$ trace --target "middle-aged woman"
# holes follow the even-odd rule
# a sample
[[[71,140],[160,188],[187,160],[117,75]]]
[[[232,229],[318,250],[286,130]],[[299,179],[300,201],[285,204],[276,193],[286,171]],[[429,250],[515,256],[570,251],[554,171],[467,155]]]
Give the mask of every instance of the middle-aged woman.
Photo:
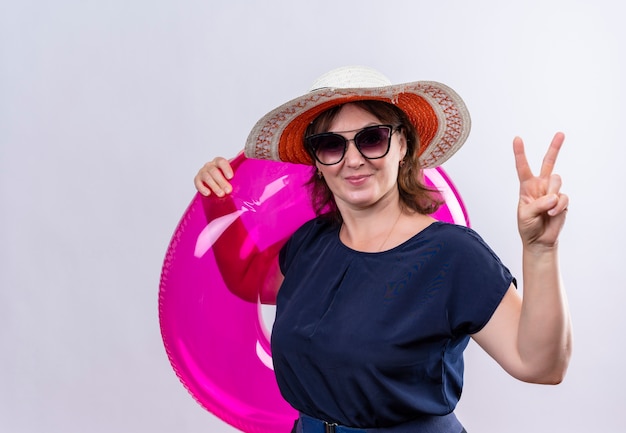
[[[301,414],[294,426],[294,432],[457,433],[465,431],[453,412],[462,392],[463,352],[471,337],[513,377],[531,383],[558,384],[565,375],[571,352],[571,325],[558,262],[558,237],[565,220],[569,197],[560,192],[561,178],[552,171],[565,136],[557,132],[548,149],[538,177],[530,171],[521,138],[514,138],[513,147],[520,186],[518,225],[523,247],[523,297],[518,293],[514,277],[476,232],[466,227],[437,221],[430,216],[441,204],[436,193],[423,185],[421,169],[442,164],[463,144],[469,132],[469,115],[461,98],[445,85],[429,81],[393,85],[376,71],[361,67],[346,67],[329,72],[318,80],[311,91],[270,112],[255,125],[246,144],[247,156],[314,165],[311,182],[313,202],[319,216],[301,226],[280,250],[279,263],[283,279],[276,299],[277,311],[272,333],[272,353],[275,372],[282,395]],[[201,194],[223,196],[232,191],[233,170],[227,160],[219,157],[204,165],[194,180]],[[253,275],[242,275],[241,284],[255,284]]]

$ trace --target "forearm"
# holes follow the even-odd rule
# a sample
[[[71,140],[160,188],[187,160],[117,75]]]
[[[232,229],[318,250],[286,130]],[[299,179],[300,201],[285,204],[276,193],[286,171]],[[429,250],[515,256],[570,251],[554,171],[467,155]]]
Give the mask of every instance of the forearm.
[[[561,381],[566,371],[571,353],[571,325],[567,301],[560,275],[558,257],[558,247],[544,248],[532,248],[525,245],[523,253],[523,299],[518,334],[518,348],[520,357],[530,374],[527,381],[546,383],[557,383]]]

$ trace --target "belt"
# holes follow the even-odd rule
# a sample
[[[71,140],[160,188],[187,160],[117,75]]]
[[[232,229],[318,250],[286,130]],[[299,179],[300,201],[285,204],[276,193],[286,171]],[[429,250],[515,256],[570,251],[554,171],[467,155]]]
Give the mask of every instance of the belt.
[[[389,427],[371,428],[357,428],[340,425],[336,423],[331,423],[304,414],[300,414],[296,431],[298,433],[459,433],[463,431],[463,427],[453,413],[441,416],[428,415],[420,417],[408,422]]]

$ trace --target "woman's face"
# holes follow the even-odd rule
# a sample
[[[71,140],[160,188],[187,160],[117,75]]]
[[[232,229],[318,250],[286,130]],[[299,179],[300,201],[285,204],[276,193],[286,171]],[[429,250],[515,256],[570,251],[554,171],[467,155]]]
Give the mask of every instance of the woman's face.
[[[337,164],[328,166],[316,163],[318,170],[322,173],[327,184],[333,195],[340,210],[346,207],[360,209],[374,206],[382,200],[398,200],[397,178],[400,161],[406,153],[406,144],[403,134],[396,132],[392,134],[389,152],[384,158],[370,160],[364,157],[357,149],[353,141],[349,142],[343,159]],[[345,104],[331,122],[328,132],[338,133],[348,139],[354,138],[355,134],[367,126],[380,125],[381,121],[371,113],[352,104]]]

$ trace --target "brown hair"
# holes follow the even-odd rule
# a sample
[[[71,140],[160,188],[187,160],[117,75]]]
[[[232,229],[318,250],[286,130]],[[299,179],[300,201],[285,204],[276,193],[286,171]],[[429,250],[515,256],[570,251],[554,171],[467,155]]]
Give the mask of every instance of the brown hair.
[[[406,208],[422,214],[430,214],[435,212],[443,202],[438,191],[423,184],[419,156],[419,138],[415,127],[410,121],[404,111],[392,104],[383,101],[369,100],[349,102],[369,112],[379,119],[382,123],[391,125],[405,136],[407,147],[407,152],[399,169],[397,182],[401,204]],[[309,182],[313,207],[317,215],[327,215],[339,223],[343,220],[337,207],[332,193],[325,181],[314,172]],[[325,111],[316,118],[306,129],[305,136],[311,135],[328,131],[330,125],[344,105],[338,105]],[[315,161],[314,155],[310,156]]]

